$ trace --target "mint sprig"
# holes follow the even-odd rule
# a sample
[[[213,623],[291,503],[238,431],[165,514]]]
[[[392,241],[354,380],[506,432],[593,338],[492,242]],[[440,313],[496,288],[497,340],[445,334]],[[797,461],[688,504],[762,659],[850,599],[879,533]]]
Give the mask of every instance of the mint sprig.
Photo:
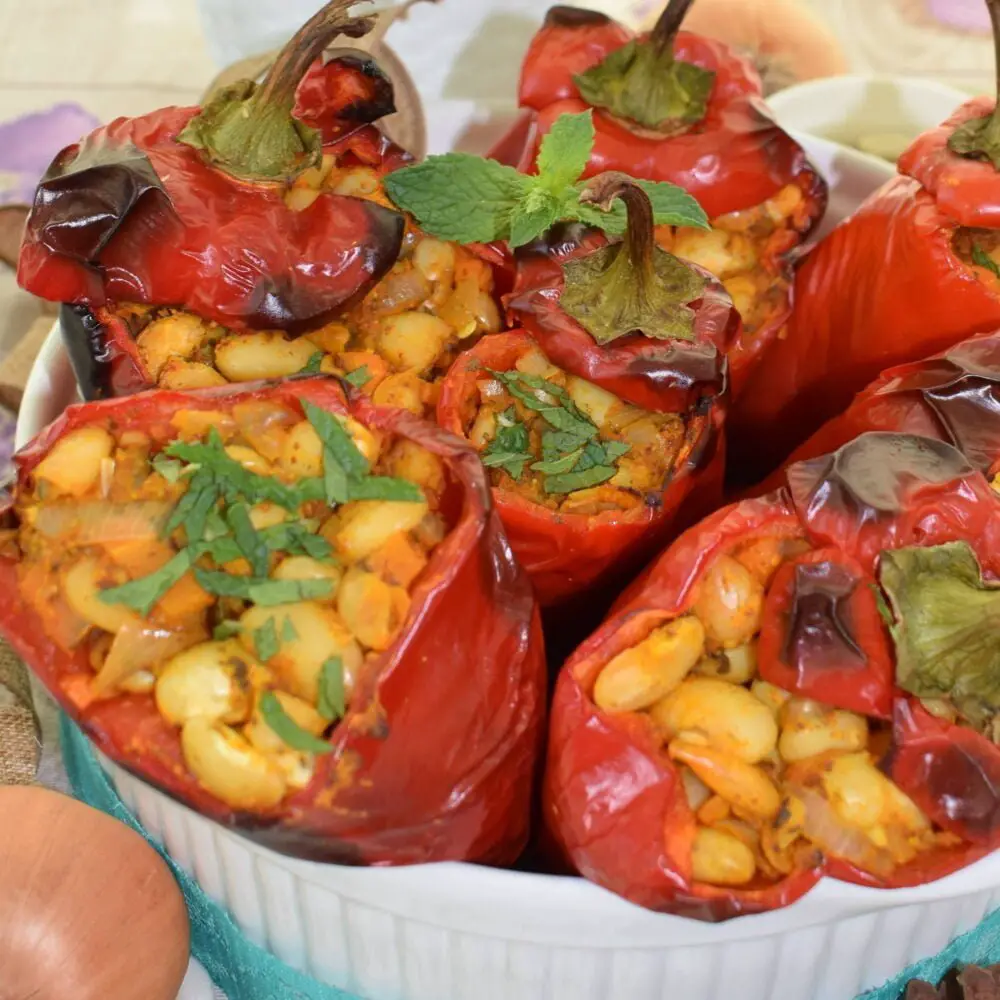
[[[559,117],[541,143],[534,176],[524,175],[510,167],[469,154],[455,153],[433,156],[419,164],[400,169],[385,177],[385,188],[395,204],[412,215],[424,231],[436,237],[462,243],[508,241],[514,248],[534,241],[559,221],[579,221],[615,236],[625,233],[627,221],[625,206],[619,203],[606,210],[581,202],[584,186],[581,179],[591,156],[596,136],[591,111]],[[694,198],[675,185],[662,182],[639,181],[653,204],[655,224],[708,228],[708,217]]]

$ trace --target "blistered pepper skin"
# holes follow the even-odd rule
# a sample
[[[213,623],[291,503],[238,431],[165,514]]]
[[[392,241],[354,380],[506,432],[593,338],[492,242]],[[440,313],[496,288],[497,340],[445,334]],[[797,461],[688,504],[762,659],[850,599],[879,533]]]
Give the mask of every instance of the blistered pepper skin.
[[[791,183],[802,189],[805,203],[793,240],[771,248],[763,266],[772,273],[790,278],[799,246],[826,211],[828,187],[809,162],[804,150],[774,122],[762,101],[763,91],[759,76],[750,63],[719,42],[681,30],[673,43],[677,58],[717,73],[704,120],[687,133],[666,138],[635,131],[603,110],[592,108],[596,139],[584,176],[591,177],[607,171],[621,171],[640,179],[676,183],[698,199],[710,219],[761,205]],[[594,66],[635,36],[604,16],[555,7],[532,43],[522,68],[519,103],[527,110],[490,153],[492,157],[526,172],[533,172],[541,140],[560,116],[592,110],[582,99],[572,76]],[[790,292],[775,306],[765,323],[750,335],[744,332],[733,344],[729,353],[732,388],[737,407],[748,375],[772,341],[781,334],[791,312]]]
[[[741,408],[741,425],[734,428],[734,448],[743,482],[770,471],[810,434],[849,405],[852,396],[887,368],[939,352],[968,337],[1000,326],[1000,293],[979,278],[955,253],[952,240],[959,227],[1000,228],[1000,175],[989,162],[962,158],[948,150],[947,141],[957,125],[992,112],[993,99],[977,98],[964,104],[947,122],[919,137],[899,160],[899,175],[870,197],[855,214],[838,226],[808,257],[797,275],[794,311],[785,337],[776,341],[749,383]]]
[[[674,472],[660,493],[651,494],[639,512],[607,511],[597,515],[561,514],[534,503],[513,492],[493,488],[493,499],[515,556],[530,577],[542,607],[551,607],[596,590],[606,590],[621,584],[672,536],[718,504],[721,493],[723,404],[706,393],[699,411],[692,413]],[[447,430],[465,436],[467,411],[479,400],[476,386],[484,369],[511,370],[520,356],[545,344],[519,331],[488,336],[457,359],[442,384],[437,413],[438,424]],[[559,366],[583,378],[591,378],[578,356],[575,365]],[[607,365],[615,364],[613,352],[608,352]]]
[[[120,118],[60,152],[42,180],[26,228],[18,265],[18,283],[39,297],[96,310],[122,302],[183,308],[233,329],[276,328],[297,331],[319,326],[342,306],[371,287],[396,261],[404,230],[403,215],[372,202],[325,192],[300,212],[286,205],[281,184],[241,181],[208,164],[196,149],[176,140],[199,108],[166,108],[134,119]],[[348,57],[325,65],[317,62],[303,80],[297,111],[304,122],[320,129],[325,153],[335,153],[343,162],[373,165],[388,171],[408,161],[405,153],[390,143],[369,123],[390,111],[379,75],[366,64]]]
[[[957,447],[976,467],[993,476],[1000,461],[1000,332],[991,332],[969,338],[929,358],[889,368],[855,397],[847,409],[824,425],[790,455],[787,465],[832,452],[865,431],[901,432],[937,438]],[[758,495],[779,487],[784,476],[780,469],[751,491]]]
[[[184,393],[161,391],[73,406],[16,457],[20,483],[62,437],[82,427],[115,425],[118,431],[168,429],[171,416],[181,410],[226,410],[250,400],[264,400],[299,409],[305,400],[336,414],[349,414],[365,426],[415,442],[441,459],[451,481],[447,499],[456,523],[412,591],[412,606],[400,635],[388,649],[365,662],[345,717],[331,733],[332,753],[317,757],[314,780],[274,809],[238,814],[201,787],[185,766],[178,731],[159,714],[152,695],[121,695],[80,706],[67,693],[81,676],[92,676],[85,648],[70,656],[47,640],[37,616],[20,596],[16,561],[0,558],[0,630],[65,710],[112,760],[180,801],[268,847],[293,856],[338,863],[386,865],[451,860],[504,864],[516,859],[527,839],[532,784],[542,735],[545,671],[540,625],[529,582],[513,558],[490,499],[481,464],[469,446],[405,412],[378,409],[357,393],[347,397],[335,379],[310,378]]]
[[[694,608],[698,584],[717,555],[758,537],[804,539],[874,579],[878,554],[885,549],[968,541],[989,577],[1000,577],[1000,505],[983,476],[950,447],[920,438],[920,464],[891,463],[883,453],[877,493],[871,493],[828,456],[792,468],[783,489],[721,509],[681,536],[619,600],[604,623],[571,656],[560,672],[552,708],[543,809],[549,835],[578,873],[647,908],[714,921],[774,909],[799,899],[823,876],[879,887],[911,886],[939,878],[974,861],[1000,845],[1000,749],[976,733],[933,720],[911,699],[891,690],[894,738],[883,765],[902,790],[960,843],[935,847],[880,879],[836,858],[794,870],[786,878],[736,889],[714,887],[691,880],[691,849],[697,825],[675,768],[648,716],[601,711],[591,697],[597,676],[610,659],[645,638],[652,628]],[[793,693],[809,696],[819,678],[806,671],[790,686]],[[871,672],[860,672],[858,683],[871,684]],[[767,607],[762,628],[775,626]],[[974,772],[981,778],[972,784],[965,779]],[[878,497],[879,510],[865,499]]]

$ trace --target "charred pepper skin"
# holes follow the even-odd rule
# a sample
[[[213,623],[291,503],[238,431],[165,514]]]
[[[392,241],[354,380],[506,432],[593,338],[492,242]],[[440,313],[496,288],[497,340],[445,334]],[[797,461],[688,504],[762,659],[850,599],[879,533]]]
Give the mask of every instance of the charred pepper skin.
[[[254,218],[261,195],[252,185],[237,183],[250,230],[227,237],[220,229],[217,249],[204,262],[194,258],[178,271],[168,260],[149,257],[148,268],[169,277],[176,299],[150,303],[184,308],[236,330],[253,327],[280,328],[295,332],[318,326],[366,292],[391,268],[398,256],[406,223],[402,215],[366,200],[323,194],[316,201],[344,206],[359,228],[333,233],[272,229],[286,218],[302,215],[268,200],[272,215]],[[51,283],[65,272],[72,283],[67,293],[86,280],[104,280],[103,290],[79,302],[65,297],[60,319],[61,333],[83,396],[87,400],[132,393],[155,385],[135,346],[135,334],[126,318],[116,314],[115,301],[150,302],[145,283],[110,296],[107,279],[98,279],[98,268],[55,255],[41,244],[26,242],[20,259],[25,281],[44,298],[61,294]],[[391,83],[373,60],[344,55],[330,62],[316,61],[298,86],[296,116],[322,133],[324,151],[346,166],[369,166],[385,174],[410,162],[410,155],[387,139],[373,123],[393,111]],[[170,215],[158,177],[147,169],[148,160],[134,157],[125,164],[107,165],[103,174],[90,176],[83,189],[58,194],[64,219],[78,221],[88,198],[106,209],[112,196],[121,211],[140,212],[134,221],[120,220],[125,231],[155,225],[157,210]],[[293,279],[281,294],[262,271],[255,287],[240,288],[248,273],[245,262],[259,259],[259,252],[270,252],[289,276],[299,270],[305,279],[300,289]],[[335,256],[324,257],[315,268],[307,257],[296,258],[292,241],[298,231],[322,255],[321,239]],[[192,195],[192,216],[203,214],[201,229],[211,237],[213,213],[223,210],[207,200],[200,207]],[[33,224],[41,237],[53,209],[35,209]],[[43,182],[35,201],[51,201]],[[168,150],[195,150],[169,140]],[[160,237],[149,232],[151,253]],[[160,198],[161,205],[143,205],[148,198]],[[111,192],[99,197],[102,184]],[[38,265],[33,277],[27,269]],[[115,219],[104,220],[110,229]]]
[[[81,675],[93,676],[84,647],[70,655],[46,638],[37,614],[20,594],[17,560],[0,557],[0,630],[76,723],[115,762],[172,797],[269,848],[292,856],[336,863],[391,865],[450,860],[513,863],[527,841],[531,791],[543,732],[545,667],[539,618],[529,582],[513,558],[490,499],[482,467],[472,448],[404,411],[379,409],[332,378],[303,378],[184,393],[161,391],[73,406],[16,457],[20,489],[48,451],[69,432],[89,426],[162,433],[174,413],[186,410],[223,410],[251,401],[276,402],[300,411],[304,402],[357,420],[366,427],[412,441],[441,459],[451,481],[454,525],[413,590],[411,610],[398,640],[365,667],[349,709],[330,737],[332,752],[317,758],[315,780],[275,808],[259,813],[237,812],[206,791],[185,766],[178,731],[158,712],[152,695],[121,694],[80,707],[66,692]],[[449,766],[458,745],[468,754]]]
[[[560,671],[552,708],[543,809],[548,832],[575,869],[597,883],[647,908],[714,921],[783,907],[804,895],[822,876],[885,888],[917,885],[937,879],[980,858],[1000,844],[1000,749],[974,731],[930,717],[917,700],[886,686],[883,674],[859,669],[853,684],[842,676],[840,702],[860,707],[873,692],[872,681],[882,676],[876,707],[882,716],[888,693],[894,734],[882,766],[903,791],[959,843],[935,846],[881,879],[833,857],[795,870],[773,883],[726,889],[692,881],[691,852],[696,824],[676,767],[663,749],[662,737],[644,715],[602,712],[591,696],[596,678],[609,659],[643,639],[650,629],[691,609],[699,582],[715,558],[747,540],[763,537],[804,540],[860,575],[874,579],[876,560],[883,550],[964,540],[973,547],[987,575],[1000,576],[1000,505],[982,474],[949,444],[905,435],[876,435],[858,439],[839,453],[791,467],[782,489],[723,508],[681,536],[617,602],[606,621],[574,653]],[[866,441],[880,470],[875,487],[857,476],[849,450]],[[820,661],[796,677],[791,692],[808,697],[824,679]],[[884,642],[871,630],[879,627],[871,618],[851,635],[867,653]],[[891,457],[902,437],[920,460],[899,462]],[[784,628],[771,618],[781,601],[764,610],[763,628]]]
[[[1000,471],[1000,331],[974,336],[931,357],[890,368],[859,393],[844,412],[830,420],[790,455],[788,465],[835,450],[867,430],[917,434],[940,439],[957,448],[978,468],[991,477]],[[751,491],[758,496],[780,486],[784,474],[780,469]]]

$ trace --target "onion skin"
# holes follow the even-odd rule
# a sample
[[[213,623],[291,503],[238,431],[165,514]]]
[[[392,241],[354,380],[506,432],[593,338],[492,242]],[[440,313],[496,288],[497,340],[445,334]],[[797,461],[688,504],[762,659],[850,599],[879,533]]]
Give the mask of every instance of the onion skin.
[[[172,873],[154,849],[125,825],[67,796],[38,787],[0,787],[0,933],[0,1000],[176,1000],[188,964],[190,935],[185,901]]]

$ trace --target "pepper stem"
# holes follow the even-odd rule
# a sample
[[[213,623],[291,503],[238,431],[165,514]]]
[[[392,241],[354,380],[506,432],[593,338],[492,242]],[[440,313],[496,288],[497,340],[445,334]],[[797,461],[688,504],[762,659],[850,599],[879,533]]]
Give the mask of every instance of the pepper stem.
[[[619,259],[623,258],[635,284],[637,293],[641,297],[645,297],[649,284],[656,280],[653,264],[653,254],[656,247],[654,210],[650,198],[631,176],[621,172],[607,172],[591,180],[583,189],[580,195],[580,202],[593,205],[605,212],[611,211],[616,200],[620,198],[625,205],[627,214],[627,226]]]
[[[989,116],[968,121],[956,128],[948,140],[948,147],[953,153],[971,159],[978,159],[991,161],[995,169],[1000,170],[1000,0],[985,0],[991,21],[994,45],[997,98],[995,108]]]
[[[627,211],[627,227],[623,242],[603,247],[585,257],[570,261],[563,265],[565,284],[560,300],[562,308],[585,328],[598,344],[604,345],[624,336],[639,334],[658,340],[691,340],[694,336],[694,314],[689,305],[702,297],[706,280],[700,271],[662,250],[656,245],[654,211],[649,196],[639,183],[624,173],[608,172],[588,182],[581,192],[580,201],[609,212],[617,199],[622,199]]]
[[[660,52],[672,46],[674,40],[694,0],[670,0],[658,19],[650,35],[650,39]]]
[[[320,161],[321,141],[318,132],[292,117],[298,83],[335,36],[362,37],[375,26],[375,18],[349,16],[348,9],[371,0],[331,0],[310,19],[283,48],[260,85],[248,80],[238,82],[218,94],[188,124],[177,139],[198,149],[213,165],[241,179],[256,180],[274,180],[287,178]]]

